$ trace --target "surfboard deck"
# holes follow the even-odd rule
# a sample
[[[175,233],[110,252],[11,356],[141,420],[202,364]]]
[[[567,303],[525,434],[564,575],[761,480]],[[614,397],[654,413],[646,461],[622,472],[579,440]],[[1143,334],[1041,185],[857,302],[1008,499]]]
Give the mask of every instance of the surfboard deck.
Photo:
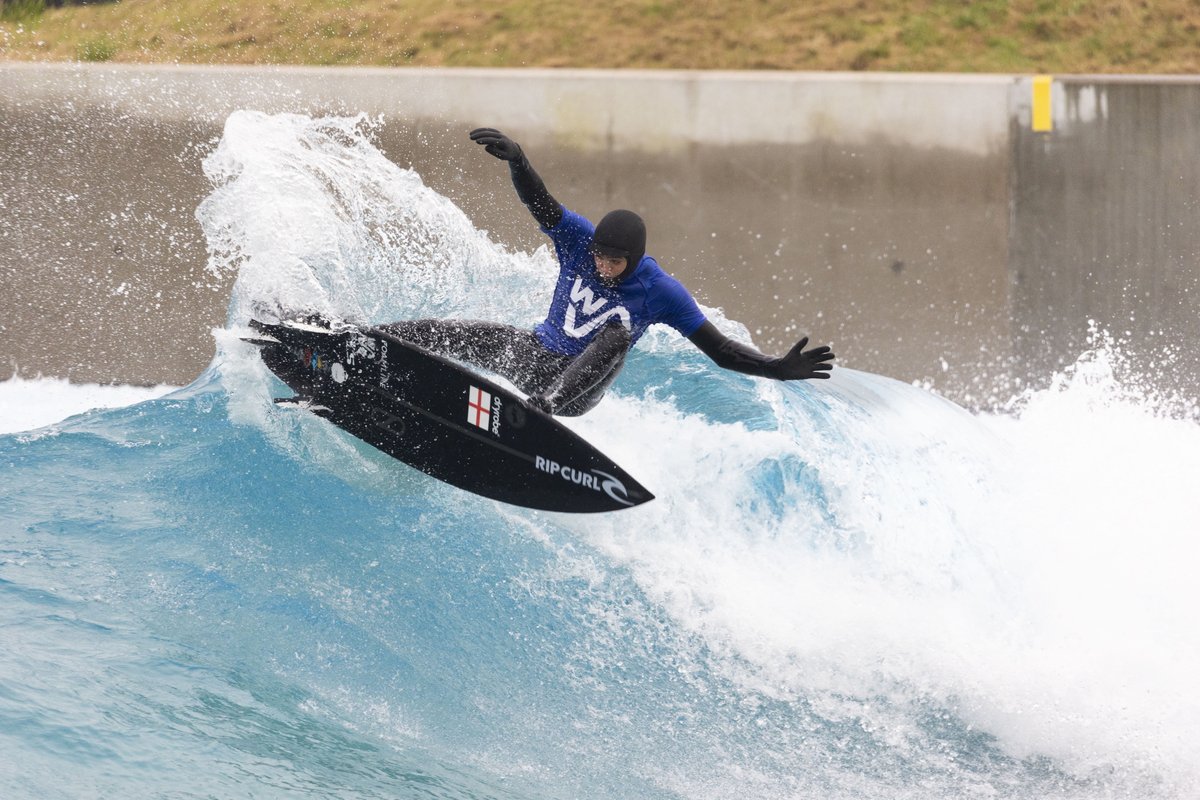
[[[523,507],[562,512],[587,513],[621,510],[652,500],[654,496],[598,449],[550,416],[525,406],[517,395],[458,364],[377,329],[344,326],[331,329],[302,322],[286,321],[276,324],[250,320],[258,336],[246,340],[259,346],[264,364],[298,395],[277,401],[311,411],[385,453],[433,477],[470,492]]]

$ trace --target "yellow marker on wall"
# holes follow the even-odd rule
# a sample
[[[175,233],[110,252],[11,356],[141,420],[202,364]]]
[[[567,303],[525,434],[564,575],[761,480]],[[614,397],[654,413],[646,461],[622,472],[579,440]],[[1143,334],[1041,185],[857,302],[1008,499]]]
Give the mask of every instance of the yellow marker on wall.
[[[1034,76],[1032,83],[1032,131],[1037,132],[1049,132],[1053,130],[1053,122],[1051,102],[1051,92],[1053,81],[1052,76],[1046,75]]]

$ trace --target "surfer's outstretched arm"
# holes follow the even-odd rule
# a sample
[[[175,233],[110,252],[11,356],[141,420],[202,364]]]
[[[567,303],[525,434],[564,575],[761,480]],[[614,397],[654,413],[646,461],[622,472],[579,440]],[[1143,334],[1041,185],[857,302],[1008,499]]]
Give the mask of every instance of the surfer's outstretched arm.
[[[551,196],[542,180],[533,168],[519,145],[501,132],[492,128],[478,128],[470,132],[470,138],[479,144],[483,145],[488,153],[508,163],[516,192],[538,223],[545,229],[556,228],[563,216],[563,209],[560,203]]]
[[[687,338],[720,367],[751,375],[779,380],[818,379],[828,378],[834,356],[829,346],[821,346],[804,351],[809,339],[805,336],[783,357],[768,356],[751,347],[728,338],[709,321],[705,321],[698,330]]]

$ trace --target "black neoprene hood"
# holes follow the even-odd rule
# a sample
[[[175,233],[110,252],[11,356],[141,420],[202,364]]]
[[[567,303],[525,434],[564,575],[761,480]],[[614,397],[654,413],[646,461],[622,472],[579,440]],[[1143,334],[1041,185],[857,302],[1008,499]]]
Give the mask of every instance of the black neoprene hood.
[[[646,237],[645,223],[639,215],[631,211],[622,209],[612,211],[605,215],[595,229],[592,248],[594,252],[603,255],[628,259],[627,270],[635,270],[645,253]]]

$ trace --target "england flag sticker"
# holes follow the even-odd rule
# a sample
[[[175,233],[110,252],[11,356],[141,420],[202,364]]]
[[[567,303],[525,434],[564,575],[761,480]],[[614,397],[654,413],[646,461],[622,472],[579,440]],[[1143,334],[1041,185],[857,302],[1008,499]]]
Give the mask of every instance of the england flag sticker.
[[[468,409],[467,413],[469,422],[478,427],[485,430],[491,430],[491,410],[492,398],[490,393],[471,385],[469,392]]]

